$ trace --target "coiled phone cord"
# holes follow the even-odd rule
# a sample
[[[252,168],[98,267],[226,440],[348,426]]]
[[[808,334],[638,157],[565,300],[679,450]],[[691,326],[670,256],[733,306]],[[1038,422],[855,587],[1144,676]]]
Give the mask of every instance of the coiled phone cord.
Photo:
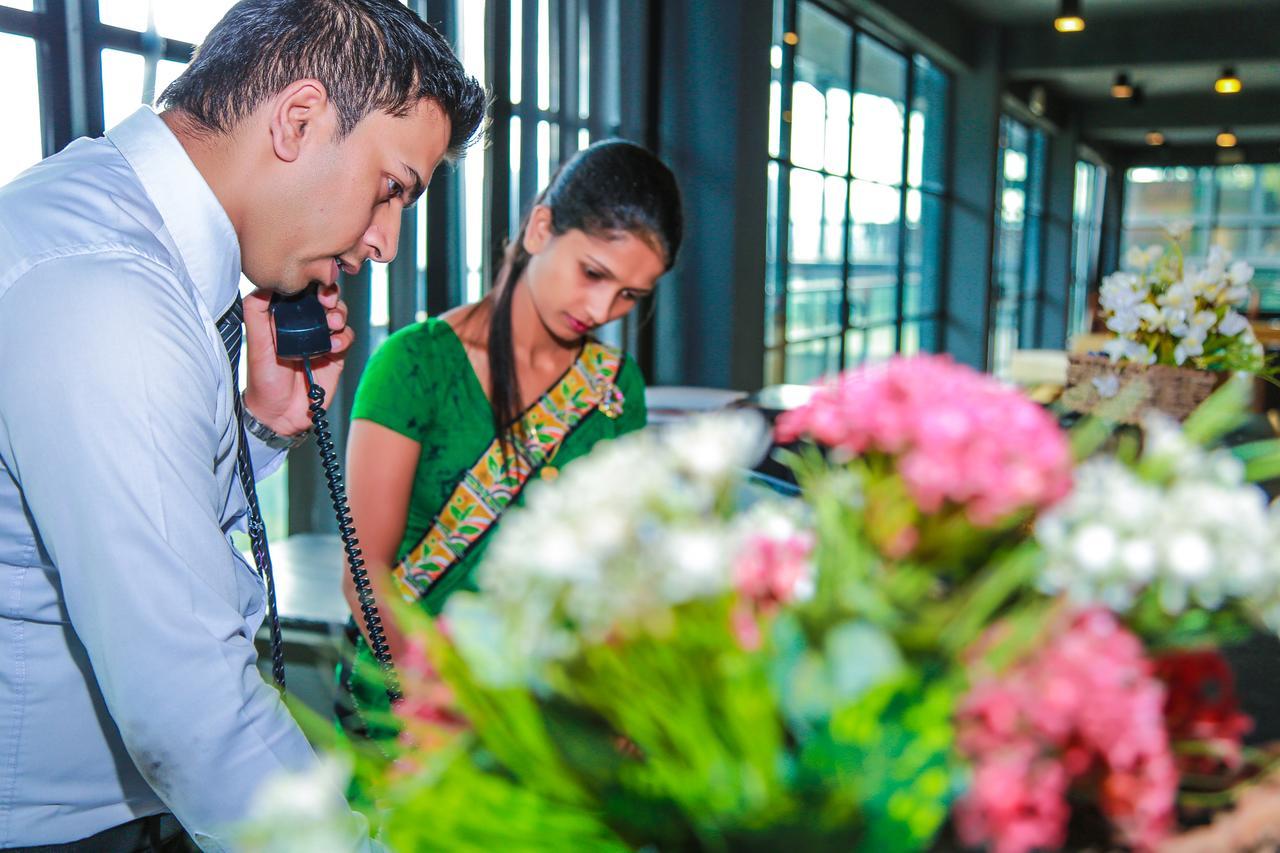
[[[325,475],[338,526],[372,652],[381,669],[387,694],[393,706],[403,699],[399,679],[392,658],[351,517],[336,451],[324,408],[325,391],[314,380],[309,357],[302,361],[308,385],[309,409]]]

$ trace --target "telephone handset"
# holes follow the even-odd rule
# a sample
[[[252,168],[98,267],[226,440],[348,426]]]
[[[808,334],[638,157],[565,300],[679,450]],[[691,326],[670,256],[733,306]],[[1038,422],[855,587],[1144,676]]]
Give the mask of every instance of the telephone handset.
[[[273,295],[271,305],[274,322],[276,352],[279,359],[301,359],[308,384],[309,408],[340,535],[355,588],[371,649],[382,670],[386,691],[393,705],[402,699],[399,682],[349,511],[344,485],[324,407],[324,390],[315,382],[310,363],[310,358],[331,352],[331,339],[325,310],[318,297],[318,284],[313,284],[300,292],[289,296]]]
[[[286,359],[301,359],[329,353],[331,349],[331,341],[325,310],[318,297],[318,284],[314,283],[298,293],[286,296],[277,294],[272,297],[271,307],[275,329],[275,346],[278,357]]]

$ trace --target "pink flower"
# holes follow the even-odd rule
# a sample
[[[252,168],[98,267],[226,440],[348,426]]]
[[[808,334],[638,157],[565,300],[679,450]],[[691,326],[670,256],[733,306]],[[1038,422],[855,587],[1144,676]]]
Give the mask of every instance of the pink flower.
[[[1001,853],[1015,853],[1062,844],[1069,816],[1066,794],[1075,786],[1082,793],[1094,791],[1100,807],[1123,842],[1141,850],[1152,849],[1171,830],[1178,775],[1164,726],[1164,689],[1137,638],[1122,627],[1109,612],[1094,610],[1075,615],[1058,626],[1049,642],[1026,661],[997,677],[979,678],[961,704],[957,719],[959,752],[974,763],[973,785],[957,808],[958,828],[967,844],[990,844]]]
[[[1063,497],[1071,488],[1071,459],[1067,439],[1047,412],[1013,389],[984,374],[952,362],[949,357],[929,355],[901,358],[847,372],[822,386],[808,405],[780,416],[776,432],[782,443],[804,438],[853,456],[876,453],[890,456],[920,511],[935,514],[950,504],[961,507],[972,524],[990,528],[1020,511],[1047,507]]]
[[[742,596],[760,605],[785,604],[809,583],[813,570],[810,558],[814,547],[814,537],[809,531],[791,531],[781,536],[760,532],[749,536],[739,553],[734,567],[736,586]]]
[[[735,560],[734,571],[736,587],[740,597],[731,614],[731,627],[740,647],[748,651],[757,651],[762,641],[759,619],[773,613],[783,604],[812,591],[814,569],[811,558],[815,542],[813,532],[794,528],[784,517],[765,518],[765,529],[748,535]]]

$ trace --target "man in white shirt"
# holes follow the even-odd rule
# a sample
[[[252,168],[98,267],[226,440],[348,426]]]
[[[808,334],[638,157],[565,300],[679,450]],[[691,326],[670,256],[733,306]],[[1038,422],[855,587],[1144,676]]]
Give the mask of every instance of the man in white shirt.
[[[292,293],[319,281],[335,353],[316,362],[316,376],[331,397],[351,338],[336,283],[338,272],[395,256],[401,210],[417,198],[440,161],[461,153],[481,123],[487,98],[439,35],[396,0],[243,0],[215,27],[185,72],[163,95],[161,116],[144,107],[101,139],[80,139],[0,189],[0,848],[60,845],[59,850],[159,849],[180,824],[203,850],[227,849],[230,828],[248,816],[257,786],[275,773],[312,767],[315,756],[276,694],[258,675],[253,637],[263,618],[263,583],[230,543],[231,531],[243,528],[247,502],[238,476],[235,379],[218,326],[240,330],[235,315],[241,271],[261,290],[244,299],[250,453],[259,477],[278,466],[289,439],[310,427],[304,381],[298,366],[275,359],[268,308],[270,293]],[[364,843],[353,820],[352,847]],[[335,789],[334,810],[348,808]]]

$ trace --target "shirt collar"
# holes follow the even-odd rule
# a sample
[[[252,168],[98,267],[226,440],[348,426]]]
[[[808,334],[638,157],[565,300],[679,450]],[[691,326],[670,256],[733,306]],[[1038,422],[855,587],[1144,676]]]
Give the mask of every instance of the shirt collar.
[[[143,106],[106,134],[134,171],[151,201],[159,212],[180,254],[183,263],[212,317],[216,320],[230,308],[238,292],[240,272],[240,249],[237,235],[223,207],[178,140],[161,118],[149,106]]]

